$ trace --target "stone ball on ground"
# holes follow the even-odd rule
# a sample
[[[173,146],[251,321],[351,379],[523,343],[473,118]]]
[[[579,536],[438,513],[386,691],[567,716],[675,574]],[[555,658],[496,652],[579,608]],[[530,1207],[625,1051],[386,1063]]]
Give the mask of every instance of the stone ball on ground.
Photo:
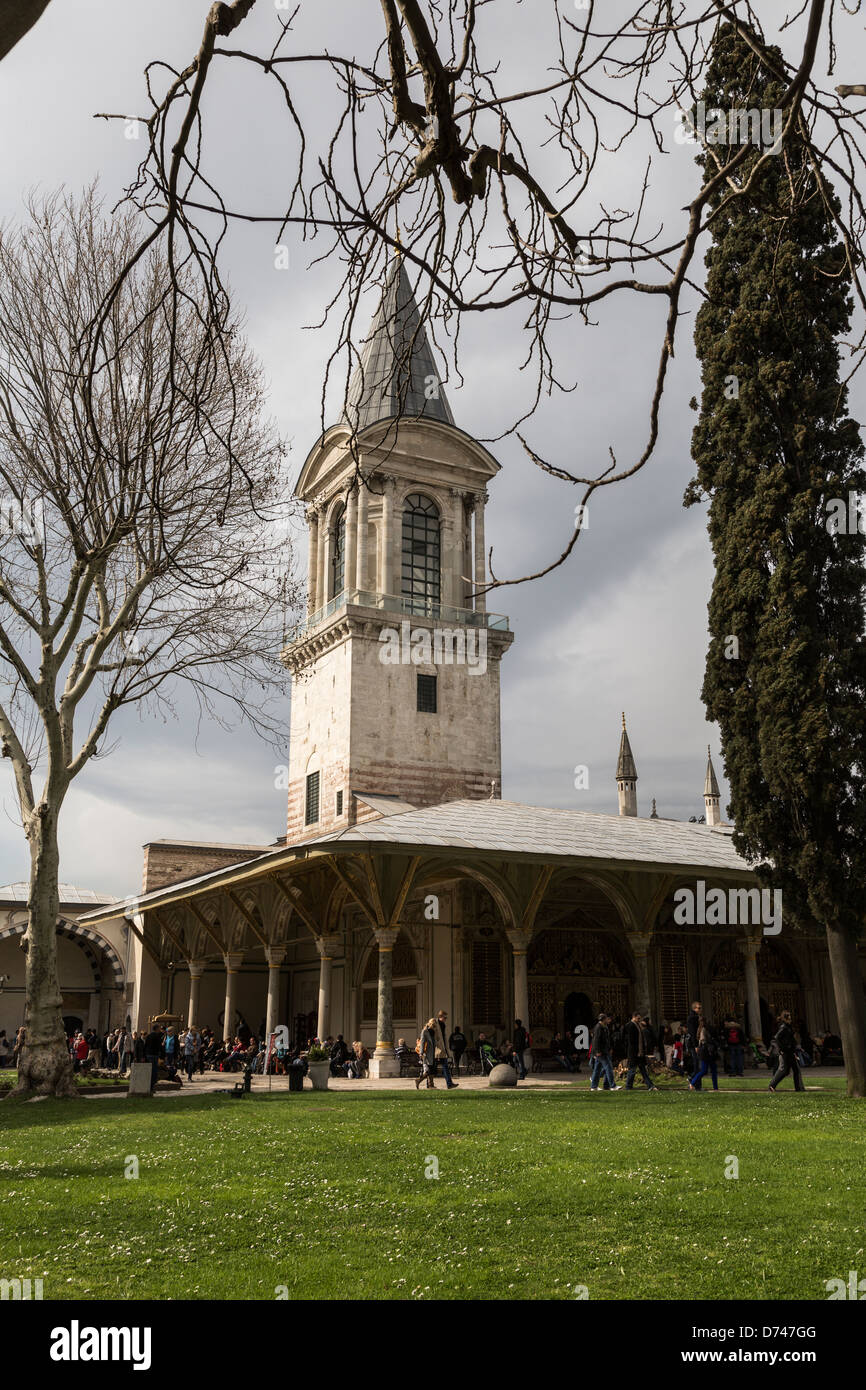
[[[502,1063],[493,1067],[489,1077],[489,1087],[509,1087],[516,1086],[518,1080],[516,1070],[506,1063]]]

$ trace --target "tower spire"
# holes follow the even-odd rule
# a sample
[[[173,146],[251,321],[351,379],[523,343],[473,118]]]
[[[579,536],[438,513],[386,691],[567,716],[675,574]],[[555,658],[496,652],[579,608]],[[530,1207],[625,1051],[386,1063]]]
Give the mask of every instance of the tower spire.
[[[387,273],[380,303],[362,347],[359,362],[351,381],[347,402],[346,420],[357,431],[377,422],[400,417],[434,419],[454,426],[454,419],[444,391],[408,275],[398,226],[397,235],[398,246]]]
[[[622,730],[616,774],[620,816],[637,816],[636,784],[638,779],[635,763],[626,728],[625,712],[622,716]]]
[[[706,745],[708,758],[705,780],[704,794],[706,821],[707,825],[717,825],[721,823],[720,810],[720,792],[711,757],[710,745]]]

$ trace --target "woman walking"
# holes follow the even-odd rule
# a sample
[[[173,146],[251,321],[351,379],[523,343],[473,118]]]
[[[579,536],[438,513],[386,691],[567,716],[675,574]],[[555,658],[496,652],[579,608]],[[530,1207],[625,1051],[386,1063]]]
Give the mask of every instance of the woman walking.
[[[711,1076],[713,1090],[718,1091],[717,1061],[718,1049],[714,1035],[701,1013],[697,1030],[697,1048],[699,1065],[697,1070],[689,1081],[689,1088],[693,1091],[701,1090],[701,1082],[704,1076],[709,1072]]]
[[[415,1080],[416,1092],[419,1088],[422,1081],[426,1079],[426,1085],[428,1089],[435,1089],[435,1083],[434,1079],[436,1060],[435,1056],[436,1048],[436,1019],[430,1018],[427,1023],[421,1035],[420,1042],[420,1050],[421,1068],[419,1076]]]
[[[790,1012],[784,1011],[779,1014],[779,1027],[774,1039],[779,1049],[779,1065],[769,1085],[769,1090],[774,1093],[782,1080],[791,1072],[794,1080],[795,1091],[805,1091],[799,1064],[796,1054],[797,1043]]]

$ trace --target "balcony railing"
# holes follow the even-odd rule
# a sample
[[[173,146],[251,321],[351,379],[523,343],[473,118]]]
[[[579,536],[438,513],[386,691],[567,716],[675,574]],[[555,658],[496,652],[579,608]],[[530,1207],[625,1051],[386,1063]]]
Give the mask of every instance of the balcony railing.
[[[445,624],[480,627],[500,631],[509,631],[509,619],[503,615],[462,608],[411,597],[356,590],[344,591],[286,633],[286,645],[291,645],[301,641],[329,618],[349,606],[355,606],[378,610],[409,618],[425,618]]]

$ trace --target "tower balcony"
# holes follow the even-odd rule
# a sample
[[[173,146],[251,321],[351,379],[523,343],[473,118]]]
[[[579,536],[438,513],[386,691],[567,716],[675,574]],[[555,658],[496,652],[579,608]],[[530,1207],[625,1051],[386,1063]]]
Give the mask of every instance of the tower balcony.
[[[324,623],[348,608],[354,607],[397,615],[401,617],[425,619],[449,625],[484,628],[492,631],[509,632],[509,620],[507,616],[474,609],[461,608],[407,596],[401,596],[368,591],[354,590],[341,593],[286,633],[285,646],[289,648],[303,641]]]

